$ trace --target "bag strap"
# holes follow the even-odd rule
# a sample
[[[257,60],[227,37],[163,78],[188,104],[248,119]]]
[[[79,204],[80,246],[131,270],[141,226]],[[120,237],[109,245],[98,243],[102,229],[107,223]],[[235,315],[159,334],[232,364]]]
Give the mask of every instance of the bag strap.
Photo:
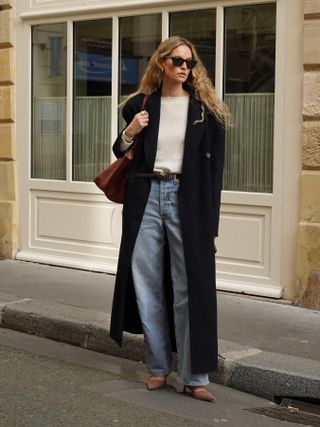
[[[149,95],[144,95],[144,96],[141,109],[140,111],[143,111],[146,105],[147,101],[149,97]],[[140,140],[140,138],[141,132],[140,132],[137,137],[137,139],[134,145],[136,146],[137,144]]]
[[[143,111],[147,102],[147,101],[149,97],[148,95],[145,95],[143,99],[143,101],[141,111]]]

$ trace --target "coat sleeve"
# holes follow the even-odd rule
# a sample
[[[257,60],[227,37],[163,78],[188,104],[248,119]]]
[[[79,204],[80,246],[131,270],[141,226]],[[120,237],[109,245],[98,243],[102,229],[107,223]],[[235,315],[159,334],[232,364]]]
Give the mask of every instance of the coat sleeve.
[[[124,119],[126,123],[126,125],[124,129],[122,129],[120,133],[114,143],[112,148],[114,153],[117,158],[123,157],[123,156],[125,152],[122,152],[120,148],[122,137],[122,133],[123,131],[131,122],[136,114],[141,110],[141,108],[144,96],[143,94],[138,94],[126,102],[122,110],[122,116]]]
[[[224,160],[225,156],[225,128],[221,124],[217,122],[215,118],[210,115],[209,118],[209,122],[211,150],[211,170],[213,195],[214,219],[214,237],[218,236],[220,213],[221,198],[221,194],[223,183]]]

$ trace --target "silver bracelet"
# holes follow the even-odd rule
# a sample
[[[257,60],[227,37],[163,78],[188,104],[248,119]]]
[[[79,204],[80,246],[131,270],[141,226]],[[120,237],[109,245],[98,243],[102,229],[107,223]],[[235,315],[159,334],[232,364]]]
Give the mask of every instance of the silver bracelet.
[[[125,131],[126,130],[123,130],[122,135],[123,138],[126,143],[131,143],[134,139],[134,137],[128,137]]]

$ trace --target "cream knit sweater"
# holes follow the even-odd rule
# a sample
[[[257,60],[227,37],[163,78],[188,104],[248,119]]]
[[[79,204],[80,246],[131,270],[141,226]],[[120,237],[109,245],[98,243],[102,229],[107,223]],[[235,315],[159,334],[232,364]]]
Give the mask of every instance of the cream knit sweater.
[[[189,101],[189,96],[182,96],[180,97],[161,97],[161,107],[159,128],[157,149],[154,167],[155,172],[161,170],[166,172],[181,173],[184,149],[185,136]],[[124,151],[128,149],[131,144],[121,140],[121,150]]]

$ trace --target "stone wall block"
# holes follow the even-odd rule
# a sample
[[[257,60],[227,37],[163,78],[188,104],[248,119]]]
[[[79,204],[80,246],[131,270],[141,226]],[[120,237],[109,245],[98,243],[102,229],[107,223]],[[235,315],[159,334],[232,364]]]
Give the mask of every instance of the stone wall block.
[[[296,302],[296,304],[302,307],[312,309],[320,310],[320,295],[319,291],[320,287],[320,269],[312,272],[310,275],[307,286],[301,296]]]
[[[319,44],[320,36],[320,19],[316,19],[314,20],[306,20],[304,24],[304,64],[320,64],[320,42]]]
[[[14,35],[13,14],[13,9],[9,8],[10,9],[0,9],[0,46],[1,48],[14,46]]]
[[[16,174],[15,161],[8,161],[6,162],[0,162],[0,201],[15,201],[15,190]]]
[[[13,56],[13,51],[12,47],[7,49],[0,49],[0,84],[13,84],[15,80],[14,74],[15,75]]]
[[[320,14],[320,0],[304,0],[304,13],[307,14]]]
[[[6,159],[10,160],[14,160],[16,158],[15,141],[15,130],[14,126],[16,126],[12,123],[3,123],[5,124],[0,124],[0,161]]]
[[[14,120],[15,122],[15,90],[14,86],[15,80],[14,42],[15,38],[14,17],[14,12],[15,0],[0,0],[0,254],[9,258],[15,258],[19,248],[18,235],[16,196],[15,186],[16,182],[15,141]]]
[[[301,192],[300,213],[301,221],[311,223],[320,223],[320,171],[313,171],[311,172],[303,172],[301,176]]]
[[[15,121],[15,93],[14,86],[2,86],[4,87],[0,87],[0,122],[3,121]]]
[[[15,258],[18,251],[18,244],[17,221],[16,204],[13,202],[4,202],[0,201],[0,253],[4,256],[8,258]]]
[[[11,8],[15,6],[16,0],[0,0],[0,9],[6,9]]]
[[[315,117],[320,119],[320,71],[311,71],[304,73],[304,108],[303,113],[306,119]]]
[[[309,278],[312,272],[320,268],[320,225],[316,224],[300,223],[298,231],[298,242],[297,265],[297,276],[299,293],[297,297],[297,301],[300,301],[301,297],[305,292],[307,288]]]
[[[320,121],[305,121],[303,127],[303,140],[302,161],[302,165],[303,169],[320,169]]]

